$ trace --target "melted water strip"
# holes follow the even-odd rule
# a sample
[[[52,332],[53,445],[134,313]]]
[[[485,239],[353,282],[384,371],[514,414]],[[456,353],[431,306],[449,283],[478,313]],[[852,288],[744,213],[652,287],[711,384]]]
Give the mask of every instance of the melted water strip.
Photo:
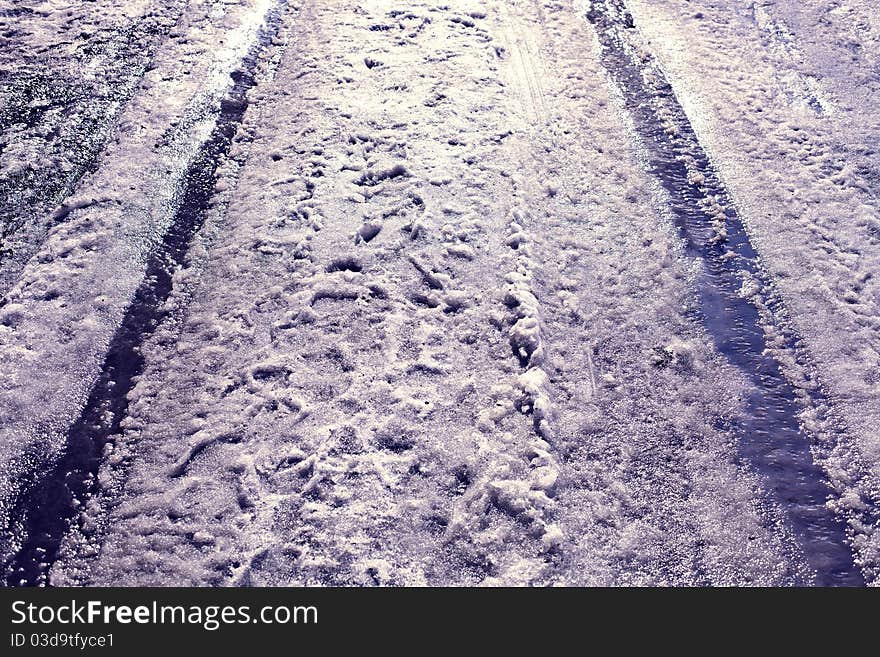
[[[746,402],[746,418],[730,427],[737,436],[741,458],[762,477],[775,505],[783,510],[787,523],[798,540],[808,566],[815,572],[814,584],[860,586],[866,584],[848,544],[846,523],[825,506],[833,493],[821,468],[812,460],[811,441],[801,428],[797,415],[802,408],[798,396],[769,350],[758,308],[739,293],[745,280],[757,281],[765,295],[770,289],[749,238],[726,192],[666,79],[644,52],[634,53],[627,45],[625,32],[634,28],[633,19],[620,0],[594,1],[586,16],[596,29],[602,50],[602,62],[618,86],[647,154],[649,167],[668,195],[671,214],[685,241],[688,255],[699,259],[703,265],[699,281],[700,317],[720,352],[753,383]],[[810,392],[812,405],[824,406],[826,401],[818,389]],[[796,352],[794,337],[787,335],[784,349]],[[805,583],[792,576],[794,585]]]
[[[49,571],[56,560],[63,540],[73,524],[82,505],[99,491],[98,474],[106,447],[121,430],[121,422],[127,416],[128,396],[145,365],[140,347],[168,317],[163,305],[173,290],[173,274],[184,262],[192,242],[204,223],[207,209],[217,178],[217,166],[227,156],[248,104],[247,93],[256,83],[255,72],[261,54],[272,41],[280,28],[283,3],[268,13],[266,22],[257,34],[257,40],[237,70],[231,73],[233,83],[221,104],[216,124],[210,136],[187,169],[179,196],[176,213],[160,247],[149,259],[145,276],[110,346],[101,374],[79,419],[69,432],[65,454],[49,473],[20,497],[12,514],[14,525],[25,537],[22,547],[3,564],[4,579],[7,586],[49,586]]]

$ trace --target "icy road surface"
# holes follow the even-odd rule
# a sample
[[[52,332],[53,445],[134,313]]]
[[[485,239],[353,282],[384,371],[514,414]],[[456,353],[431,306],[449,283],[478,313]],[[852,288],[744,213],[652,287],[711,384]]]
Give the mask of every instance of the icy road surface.
[[[880,97],[880,24],[871,2],[654,0],[424,2],[255,0],[0,1],[0,548],[6,585],[876,585],[880,577],[880,218]]]

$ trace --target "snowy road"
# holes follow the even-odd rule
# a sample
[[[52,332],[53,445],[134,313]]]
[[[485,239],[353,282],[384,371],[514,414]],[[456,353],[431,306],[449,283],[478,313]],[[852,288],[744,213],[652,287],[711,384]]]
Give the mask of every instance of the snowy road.
[[[873,273],[880,264],[876,99],[879,28],[868,0],[758,3],[671,0],[370,2],[273,0],[67,3],[31,0],[0,4],[0,446],[0,544],[6,585],[874,585],[880,581],[880,289]]]

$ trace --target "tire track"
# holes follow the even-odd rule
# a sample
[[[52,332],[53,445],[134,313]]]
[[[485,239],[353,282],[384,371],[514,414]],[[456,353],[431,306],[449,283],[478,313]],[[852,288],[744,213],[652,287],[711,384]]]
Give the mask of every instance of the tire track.
[[[219,175],[218,168],[229,158],[234,139],[248,106],[248,91],[258,82],[257,68],[279,31],[286,2],[282,0],[268,12],[251,48],[231,76],[233,83],[221,101],[219,114],[212,132],[187,168],[175,201],[175,214],[159,248],[149,257],[145,275],[111,343],[99,377],[79,418],[67,434],[65,453],[49,472],[33,485],[20,493],[11,510],[7,541],[20,543],[14,552],[4,556],[3,573],[6,586],[48,585],[50,570],[66,535],[76,523],[80,509],[100,493],[98,471],[127,414],[129,394],[144,366],[141,348],[160,326],[173,319],[166,304],[173,291],[175,272],[186,263],[191,244],[203,226]],[[95,530],[78,527],[79,532],[91,535]]]
[[[23,489],[47,472],[64,452],[67,434],[86,404],[112,340],[143,277],[152,251],[158,249],[176,212],[182,180],[201,146],[207,141],[219,115],[221,101],[232,84],[228,73],[241,63],[269,9],[275,4],[272,0],[249,0],[225,8],[224,21],[214,26],[203,7],[190,5],[177,30],[178,39],[168,41],[154,57],[154,65],[118,120],[115,137],[102,158],[101,166],[79,187],[77,197],[68,200],[66,219],[55,227],[0,304],[0,403],[4,418],[0,424],[0,473],[0,527],[8,527],[14,502]],[[0,553],[7,556],[17,547],[17,538],[0,532]]]
[[[818,585],[862,585],[876,576],[875,567],[858,550],[878,522],[877,491],[835,416],[797,337],[788,328],[785,311],[714,168],[703,151],[686,116],[655,60],[633,37],[635,24],[624,4],[618,0],[592,2],[586,17],[595,27],[602,49],[603,63],[619,89],[646,153],[648,166],[667,196],[669,214],[684,238],[688,254],[702,263],[698,315],[715,341],[717,348],[753,385],[746,402],[751,415],[747,422],[729,427],[738,435],[741,457],[765,480],[770,503],[781,508],[797,538]]]

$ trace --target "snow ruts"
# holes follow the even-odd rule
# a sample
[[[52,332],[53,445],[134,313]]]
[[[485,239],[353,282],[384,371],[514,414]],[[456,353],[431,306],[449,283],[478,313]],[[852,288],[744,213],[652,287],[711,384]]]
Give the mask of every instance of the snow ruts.
[[[50,584],[201,585],[370,584],[705,584],[810,582],[772,510],[760,508],[756,475],[740,465],[723,422],[743,416],[743,376],[718,356],[698,319],[682,310],[696,279],[671,224],[658,220],[651,179],[640,166],[625,123],[616,113],[591,29],[569,6],[552,0],[419,2],[304,2],[272,81],[257,86],[231,154],[242,166],[218,170],[209,216],[171,286],[160,271],[155,290],[167,295],[154,330],[134,332],[142,365],[125,397],[111,392],[110,438],[85,499],[48,575]],[[185,138],[193,125],[172,112],[155,120]],[[27,556],[35,581],[50,566]],[[95,212],[87,197],[68,219]],[[130,294],[141,284],[146,262],[128,288]],[[189,79],[206,80],[204,66]]]
[[[541,456],[527,445],[536,440],[531,419],[516,411],[518,364],[511,351],[504,308],[504,273],[510,268],[506,195],[487,192],[510,184],[498,170],[505,116],[484,109],[502,90],[483,81],[496,73],[497,59],[479,13],[423,6],[401,10],[381,1],[368,9],[317,3],[304,8],[295,48],[289,49],[273,85],[273,101],[262,108],[260,133],[212,251],[213,255],[176,345],[150,345],[148,368],[136,387],[120,455],[133,461],[124,490],[111,500],[112,519],[88,581],[251,583],[378,584],[475,582],[491,576],[511,583],[544,567],[542,535],[528,536],[529,509],[502,495],[510,482],[529,482]],[[505,410],[476,430],[481,412],[498,404]],[[407,73],[422,62],[428,74],[415,79]],[[367,37],[372,45],[365,57],[358,44]]]
[[[819,583],[853,585],[876,581],[878,564],[875,530],[878,524],[878,488],[833,410],[809,358],[790,328],[782,302],[766,273],[716,171],[708,160],[660,67],[641,41],[625,4],[616,0],[592,2],[586,16],[595,26],[602,46],[604,62],[613,80],[620,86],[624,101],[645,149],[648,165],[661,184],[668,199],[670,216],[682,233],[690,254],[704,263],[699,292],[701,317],[720,351],[755,384],[747,399],[753,419],[734,426],[743,458],[763,477],[774,504],[784,509],[788,523],[798,537],[805,557]]]
[[[823,381],[874,479],[880,478],[880,296],[880,230],[880,155],[875,147],[880,121],[876,72],[878,32],[874,2],[854,0],[838,7],[788,0],[760,4],[761,11],[785,33],[786,47],[778,48],[777,36],[760,29],[753,3],[714,3],[707,0],[628,1],[640,31],[657,57],[703,144],[723,178],[776,286],[783,296],[791,319],[823,375]],[[812,80],[820,94],[832,100],[827,112],[815,113],[801,93],[790,93],[798,76]]]
[[[0,436],[4,449],[4,479],[0,488],[0,520],[5,576],[11,584],[42,582],[70,520],[95,484],[95,471],[111,434],[116,431],[126,404],[125,397],[138,370],[138,344],[163,316],[162,306],[175,266],[180,263],[201,220],[207,200],[214,182],[213,171],[230,149],[235,131],[247,104],[245,97],[261,52],[274,35],[260,27],[284,4],[260,1],[231,8],[218,33],[207,30],[198,7],[182,23],[190,29],[181,51],[166,43],[140,92],[121,116],[114,146],[103,158],[100,167],[66,204],[70,215],[51,235],[3,301],[4,378],[1,394],[6,414]],[[195,85],[175,72],[182,66],[199,71]],[[218,34],[225,40],[227,48],[216,50]]]
[[[104,530],[85,542],[73,537],[53,571],[53,582],[153,584],[465,584],[785,582],[784,542],[754,509],[754,479],[739,469],[722,433],[711,425],[719,413],[735,412],[734,382],[711,356],[707,341],[679,309],[688,290],[671,231],[654,222],[649,186],[618,119],[608,112],[607,88],[584,22],[556,2],[494,3],[495,12],[476,2],[399,7],[388,0],[368,3],[310,3],[303,8],[293,40],[255,116],[255,138],[178,331],[145,343],[145,369],[131,393],[123,431],[98,476],[112,483],[115,462],[124,464],[124,485],[108,487],[101,496]],[[554,445],[538,436],[520,377],[531,369],[513,351],[531,361],[531,337],[541,345],[542,360]],[[503,303],[511,288],[505,276],[527,265],[528,285],[517,285],[524,307]],[[540,319],[538,333],[510,331],[522,318]],[[669,345],[669,367],[654,365],[654,345]],[[533,262],[517,257],[516,239],[527,241]]]
[[[651,222],[644,181],[618,123],[600,112],[607,92],[592,51],[586,69],[578,44],[587,41],[587,27],[558,3],[527,2],[505,16],[472,2],[400,8],[391,2],[308,3],[263,103],[245,117],[255,139],[237,179],[217,183],[234,191],[197,276],[180,286],[186,311],[174,331],[160,330],[143,344],[145,367],[131,393],[122,431],[99,471],[101,490],[80,516],[85,529],[97,518],[92,536],[69,536],[51,575],[54,583],[201,584],[395,584],[683,582],[710,581],[779,581],[778,540],[758,523],[750,498],[750,479],[731,466],[722,438],[707,426],[726,381],[686,408],[659,406],[705,377],[725,381],[716,365],[697,362],[705,350],[672,302],[685,290],[667,236]],[[557,447],[539,436],[519,377],[532,369],[515,356],[511,339],[529,355],[531,331],[510,333],[520,318],[540,318],[541,364]],[[504,276],[525,267],[530,275],[520,310],[503,304],[512,288]],[[672,342],[676,363],[663,371],[652,366],[645,346]],[[701,436],[693,444],[668,439],[676,424]],[[535,249],[530,263],[511,246],[519,238]],[[599,387],[583,385],[593,358]],[[628,178],[627,199],[617,195],[617,183]],[[689,337],[689,346],[670,341],[670,334]],[[522,232],[510,223],[520,211]]]

